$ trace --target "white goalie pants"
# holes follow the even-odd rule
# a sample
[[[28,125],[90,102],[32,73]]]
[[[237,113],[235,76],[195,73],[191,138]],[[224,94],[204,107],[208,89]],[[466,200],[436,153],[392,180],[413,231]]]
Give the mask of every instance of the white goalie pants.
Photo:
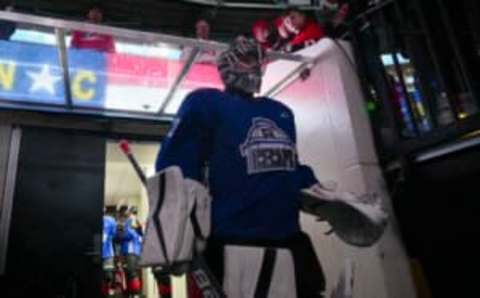
[[[267,248],[227,245],[224,250],[223,279],[223,287],[228,298],[296,298],[296,286],[294,264],[290,250],[279,248]]]
[[[210,239],[205,252],[205,258],[212,272],[222,284],[228,298],[322,298],[325,290],[325,276],[311,241],[306,233],[300,232],[290,237],[279,241],[263,240],[250,241],[231,239]]]

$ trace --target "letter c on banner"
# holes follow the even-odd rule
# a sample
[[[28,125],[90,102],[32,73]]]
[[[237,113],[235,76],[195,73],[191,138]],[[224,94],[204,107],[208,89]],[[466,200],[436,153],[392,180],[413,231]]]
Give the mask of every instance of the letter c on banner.
[[[95,91],[93,87],[88,88],[84,88],[83,83],[86,82],[92,84],[92,85],[96,83],[96,77],[94,72],[82,70],[77,73],[74,77],[72,83],[72,87],[73,97],[80,100],[89,101],[93,99],[95,95]]]

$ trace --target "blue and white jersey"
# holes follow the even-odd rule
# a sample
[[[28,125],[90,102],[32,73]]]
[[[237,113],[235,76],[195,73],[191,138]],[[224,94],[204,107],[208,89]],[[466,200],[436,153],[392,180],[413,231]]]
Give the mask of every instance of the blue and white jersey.
[[[185,177],[201,181],[205,165],[209,167],[209,185],[212,198],[212,236],[240,239],[279,239],[288,237],[299,231],[299,191],[314,184],[316,180],[310,168],[298,165],[294,116],[291,110],[280,102],[267,98],[246,98],[238,94],[211,89],[200,89],[189,94],[182,105],[169,133],[162,144],[156,166],[157,171],[172,165],[180,166]]]
[[[127,220],[125,224],[124,230],[120,238],[121,246],[120,245],[121,253],[124,256],[131,255],[135,255],[140,256],[142,249],[142,237],[137,231],[137,230],[132,227],[130,220]]]
[[[102,255],[103,259],[113,258],[114,256],[113,240],[116,235],[117,225],[115,219],[112,217],[104,214],[103,219],[103,230],[102,251]]]

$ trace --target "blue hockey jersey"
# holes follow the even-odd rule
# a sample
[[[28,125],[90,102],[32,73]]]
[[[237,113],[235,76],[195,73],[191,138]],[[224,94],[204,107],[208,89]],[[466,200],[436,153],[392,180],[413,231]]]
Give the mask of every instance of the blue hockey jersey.
[[[298,164],[294,116],[291,110],[280,102],[267,98],[247,98],[236,93],[225,92],[213,89],[200,89],[189,94],[183,103],[163,144],[156,163],[157,172],[171,165],[179,166],[185,176],[201,182],[205,165],[208,164],[208,180],[212,198],[212,235],[218,237],[250,240],[261,239],[280,239],[288,237],[299,231],[299,204],[298,197],[300,189],[313,185],[316,180],[310,168]]]
[[[102,251],[102,255],[103,259],[112,258],[114,257],[114,255],[113,240],[116,235],[117,230],[116,223],[115,219],[112,217],[104,214],[103,219],[103,230]]]
[[[142,249],[142,236],[138,233],[136,229],[133,228],[131,220],[127,220],[125,224],[124,230],[120,238],[121,245],[120,246],[121,253],[123,256],[130,255],[135,255],[140,256]]]

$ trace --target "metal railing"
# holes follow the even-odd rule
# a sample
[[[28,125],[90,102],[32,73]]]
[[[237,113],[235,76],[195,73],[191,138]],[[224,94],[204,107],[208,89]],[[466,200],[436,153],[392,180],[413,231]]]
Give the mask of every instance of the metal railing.
[[[0,106],[11,108],[22,108],[61,111],[80,114],[89,113],[99,113],[104,116],[120,116],[133,118],[160,119],[169,119],[171,115],[166,115],[166,107],[175,96],[187,76],[195,64],[197,55],[201,52],[212,51],[219,53],[227,48],[226,44],[213,41],[208,41],[157,33],[145,32],[127,29],[82,22],[57,19],[11,12],[0,11],[0,20],[9,21],[23,27],[41,28],[42,31],[51,30],[55,36],[55,46],[57,50],[59,65],[62,74],[65,102],[63,106],[53,105],[25,100],[12,101],[8,98],[0,99]],[[66,38],[69,33],[74,31],[87,32],[112,36],[117,40],[124,40],[147,44],[162,44],[172,46],[177,49],[194,48],[187,57],[182,58],[180,62],[184,63],[176,77],[172,79],[163,96],[157,100],[159,108],[155,113],[111,108],[102,108],[86,106],[79,106],[72,97],[72,83],[70,59]],[[274,52],[268,53],[270,61],[281,60],[294,61],[304,65],[313,63],[313,59],[299,55]],[[293,74],[287,74],[278,83],[287,80]],[[2,53],[0,53],[0,60],[2,60]]]

